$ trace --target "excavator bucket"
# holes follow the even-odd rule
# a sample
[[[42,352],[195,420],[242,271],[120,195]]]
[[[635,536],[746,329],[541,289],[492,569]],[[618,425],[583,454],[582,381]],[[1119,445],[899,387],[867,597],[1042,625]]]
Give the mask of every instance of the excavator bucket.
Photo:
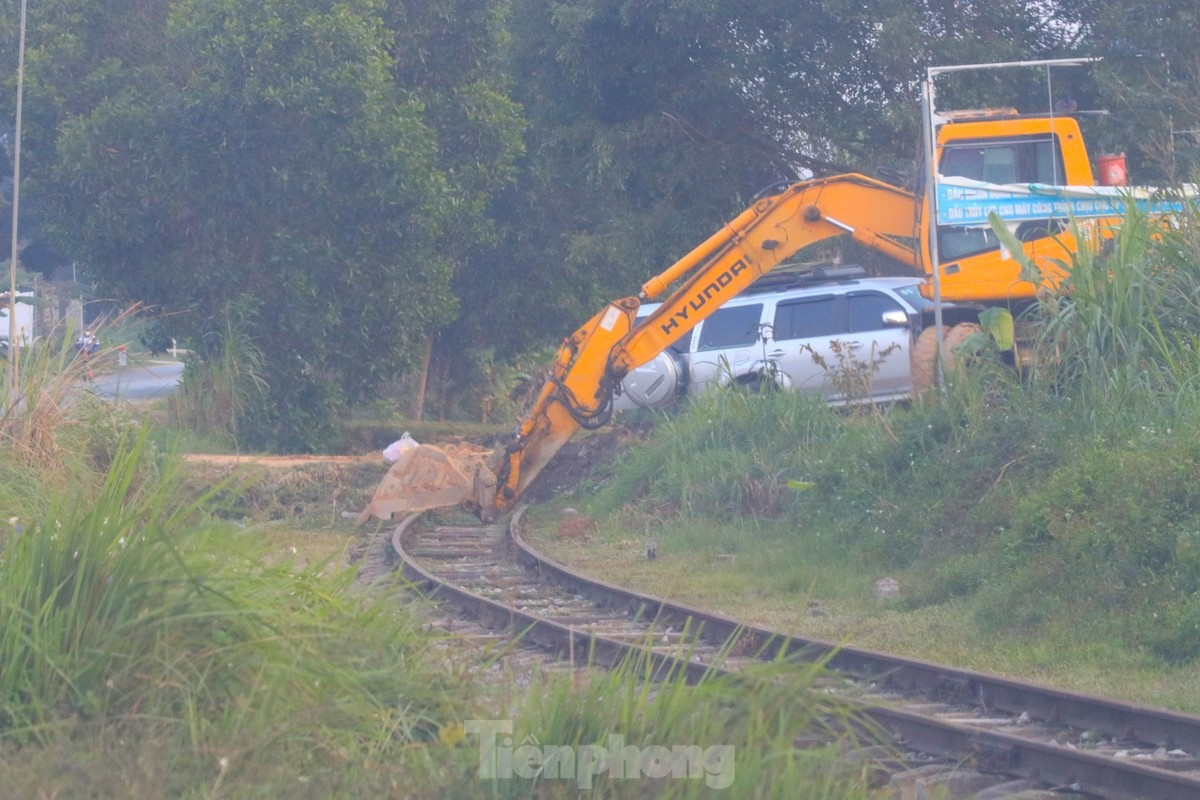
[[[429,445],[420,445],[406,451],[394,462],[376,490],[371,501],[358,517],[357,524],[362,525],[372,516],[385,521],[391,520],[394,515],[412,513],[438,508],[453,507],[474,497],[478,472],[487,469],[485,463],[490,453],[449,446],[442,448]]]

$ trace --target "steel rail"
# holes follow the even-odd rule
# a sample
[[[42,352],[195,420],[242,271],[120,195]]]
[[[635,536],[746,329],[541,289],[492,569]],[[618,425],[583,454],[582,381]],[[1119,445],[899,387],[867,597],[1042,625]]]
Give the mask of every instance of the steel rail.
[[[530,613],[468,591],[437,576],[425,569],[407,551],[405,543],[414,532],[419,515],[410,515],[403,520],[392,535],[392,546],[401,559],[400,571],[405,578],[432,599],[444,599],[462,607],[466,607],[492,625],[505,626],[517,632],[521,640],[558,651],[562,655],[573,653],[583,656],[580,662],[614,668],[630,658],[645,654],[653,666],[652,674],[657,680],[681,672],[689,682],[697,682],[714,672],[711,665],[663,654],[621,641],[593,635],[583,630]]]
[[[1200,716],[1176,712],[1018,681],[990,674],[813,639],[803,638],[740,622],[720,614],[633,591],[586,576],[533,549],[517,530],[521,517],[515,517],[508,532],[524,563],[581,593],[600,594],[610,602],[637,602],[646,607],[648,614],[664,619],[692,619],[704,623],[704,629],[717,637],[729,637],[736,631],[773,644],[766,656],[779,656],[778,648],[787,648],[782,655],[816,660],[825,659],[831,668],[877,683],[882,688],[921,693],[1013,714],[1028,713],[1046,721],[1083,730],[1112,732],[1122,739],[1200,753]]]
[[[825,662],[831,669],[887,690],[938,698],[995,712],[1027,715],[1038,720],[1165,747],[1200,751],[1200,717],[1029,684],[979,672],[797,637],[590,578],[536,551],[519,533],[526,508],[518,509],[506,530],[519,562],[539,575],[606,606],[621,608],[657,627],[674,626],[720,644],[746,638],[761,657]],[[1002,732],[981,729],[901,708],[863,702],[862,713],[908,748],[967,760],[976,768],[1030,779],[1111,800],[1195,800],[1200,797],[1200,777]],[[406,518],[391,537],[404,576],[425,593],[468,608],[492,624],[510,628],[526,641],[567,654],[586,654],[588,662],[610,667],[632,658],[648,657],[657,676],[683,675],[692,682],[714,674],[734,674],[717,665],[657,652],[646,646],[594,634],[478,595],[433,574],[407,552],[406,543],[416,532],[416,515]]]

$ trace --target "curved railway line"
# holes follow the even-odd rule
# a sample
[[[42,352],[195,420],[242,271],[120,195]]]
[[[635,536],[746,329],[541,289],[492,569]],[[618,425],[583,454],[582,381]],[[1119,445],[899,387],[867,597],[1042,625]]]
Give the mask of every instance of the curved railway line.
[[[1060,690],[977,672],[792,636],[585,577],[535,551],[520,535],[523,508],[508,525],[431,524],[411,515],[396,528],[389,541],[399,559],[396,568],[426,596],[451,603],[463,615],[521,637],[519,641],[567,658],[607,667],[644,654],[662,674],[682,674],[693,681],[713,672],[734,672],[756,659],[824,660],[839,681],[837,690],[862,707],[862,713],[891,737],[894,751],[920,755],[910,763],[924,763],[920,775],[967,776],[958,789],[947,781],[948,797],[1003,798],[1031,788],[1105,800],[1195,800],[1200,797],[1200,717]],[[893,775],[907,766],[890,758],[880,768]],[[376,557],[373,574],[388,568]]]

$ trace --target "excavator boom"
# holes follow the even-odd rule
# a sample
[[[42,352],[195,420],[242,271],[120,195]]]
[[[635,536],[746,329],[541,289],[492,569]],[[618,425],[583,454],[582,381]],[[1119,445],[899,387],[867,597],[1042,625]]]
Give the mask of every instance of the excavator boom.
[[[806,246],[833,237],[848,236],[919,271],[912,243],[917,240],[918,205],[912,193],[858,174],[847,174],[784,185],[765,195],[665,271],[644,284],[639,295],[611,302],[566,339],[558,350],[547,379],[506,446],[485,463],[467,463],[432,446],[421,446],[393,465],[360,518],[388,519],[394,514],[465,504],[487,522],[509,511],[554,456],[579,430],[599,428],[611,419],[613,392],[627,372],[649,361],[757,279]],[[656,301],[669,291],[659,308],[642,320],[636,318],[643,302]]]
[[[849,236],[868,247],[896,259],[927,279],[923,290],[955,302],[1009,305],[1034,299],[1039,291],[1056,287],[1072,254],[1081,246],[1057,219],[1036,219],[1010,225],[1010,231],[1023,246],[1023,258],[1014,258],[986,228],[923,218],[927,199],[857,173],[775,186],[683,258],[644,284],[639,294],[610,303],[562,343],[543,387],[506,446],[485,462],[469,462],[434,448],[393,466],[362,518],[466,503],[483,519],[495,519],[510,509],[559,450],[580,429],[600,427],[610,419],[613,392],[630,370],[645,364],[760,277],[808,245],[836,236]],[[1013,108],[948,115],[937,131],[937,174],[984,182],[1091,186],[1095,181],[1079,125],[1069,116],[1019,115]],[[637,317],[643,302],[661,300],[661,305],[643,319]],[[1037,265],[1039,283],[1022,269],[1025,262]]]

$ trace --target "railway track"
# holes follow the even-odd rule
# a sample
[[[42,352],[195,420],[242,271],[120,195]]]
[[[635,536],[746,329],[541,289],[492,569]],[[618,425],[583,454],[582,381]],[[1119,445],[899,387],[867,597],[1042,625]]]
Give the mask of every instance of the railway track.
[[[696,680],[715,672],[733,672],[759,659],[823,660],[839,679],[836,690],[860,706],[863,715],[891,737],[895,752],[918,754],[923,767],[911,775],[911,781],[943,785],[948,797],[973,798],[983,785],[994,799],[1034,788],[1108,800],[1200,800],[1200,717],[1135,705],[867,650],[848,648],[795,637],[588,578],[535,551],[519,534],[523,510],[514,516],[510,525],[428,524],[415,516],[405,519],[390,538],[402,574],[426,595],[451,604],[490,629],[507,629],[524,643],[576,662],[612,667],[631,657],[647,657],[655,670]],[[904,785],[904,763],[889,761],[893,784]]]

